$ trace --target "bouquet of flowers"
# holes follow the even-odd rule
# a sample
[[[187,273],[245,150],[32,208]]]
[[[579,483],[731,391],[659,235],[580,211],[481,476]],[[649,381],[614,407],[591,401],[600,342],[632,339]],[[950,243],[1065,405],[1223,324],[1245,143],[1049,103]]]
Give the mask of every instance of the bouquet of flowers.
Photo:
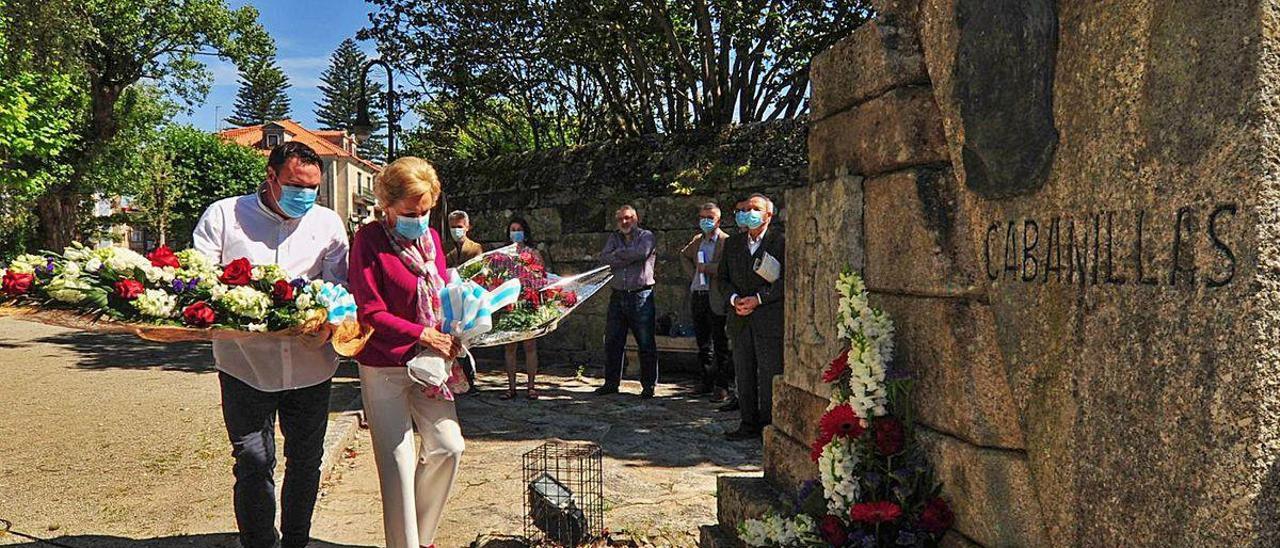
[[[548,272],[535,253],[514,244],[482,254],[459,266],[455,280],[468,290],[445,295],[445,332],[457,329],[469,348],[490,347],[540,337],[555,330],[562,319],[609,282],[612,276],[607,265],[581,274],[563,278]],[[483,297],[484,306],[474,306],[470,315],[465,312],[467,298],[469,294],[471,302],[480,303]],[[450,325],[462,319],[460,326]],[[484,327],[483,331],[476,330],[475,325]]]
[[[339,326],[345,340],[363,336],[355,322],[355,303],[343,287],[328,282],[293,277],[278,265],[253,265],[242,257],[220,268],[194,248],[175,252],[163,245],[145,256],[121,247],[91,249],[76,243],[59,254],[19,255],[5,267],[0,283],[0,302],[39,321],[102,331],[127,331],[149,340],[164,342],[242,337],[255,332],[290,336],[320,332],[327,324]]]
[[[810,456],[817,465],[820,480],[802,485],[792,515],[770,514],[759,520],[747,520],[739,526],[739,536],[748,546],[823,547],[936,547],[954,519],[948,503],[939,496],[941,490],[914,436],[907,395],[909,380],[888,378],[888,366],[893,354],[893,324],[883,312],[870,307],[861,277],[847,270],[839,277],[838,332],[848,347],[825,369],[822,381],[833,386],[830,404],[820,423]]]

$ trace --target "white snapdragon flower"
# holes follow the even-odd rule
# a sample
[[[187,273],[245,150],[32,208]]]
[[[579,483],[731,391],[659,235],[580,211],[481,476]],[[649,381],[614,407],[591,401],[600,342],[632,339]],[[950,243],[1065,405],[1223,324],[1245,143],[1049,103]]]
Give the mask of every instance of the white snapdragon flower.
[[[829,513],[837,515],[847,515],[849,509],[858,499],[860,495],[859,479],[855,473],[858,461],[850,442],[837,437],[827,444],[819,458],[820,481],[823,487],[824,496],[827,500]]]
[[[267,323],[250,323],[245,326],[245,330],[252,332],[267,332]]]
[[[47,259],[43,256],[28,254],[23,254],[18,256],[8,265],[7,269],[16,273],[34,273],[36,266],[43,266],[47,263]]]
[[[101,259],[97,257],[90,257],[85,263],[84,268],[86,272],[95,273],[99,271],[103,265],[103,263]]]

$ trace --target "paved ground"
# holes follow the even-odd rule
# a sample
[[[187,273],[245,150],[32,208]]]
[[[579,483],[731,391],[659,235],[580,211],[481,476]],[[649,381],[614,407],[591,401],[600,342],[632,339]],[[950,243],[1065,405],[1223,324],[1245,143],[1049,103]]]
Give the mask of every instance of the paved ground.
[[[89,334],[10,319],[0,320],[0,484],[0,519],[13,521],[13,529],[77,547],[157,548],[170,546],[234,547],[229,450],[221,424],[217,382],[206,345],[150,345],[126,335]],[[714,484],[717,473],[757,471],[759,443],[727,443],[719,435],[734,422],[679,384],[664,385],[656,400],[641,400],[633,395],[592,398],[589,386],[566,369],[546,377],[542,401],[496,399],[506,376],[482,371],[483,395],[462,397],[459,410],[468,445],[459,486],[448,507],[440,546],[464,546],[522,532],[520,455],[551,437],[595,441],[605,449],[606,526],[639,541],[661,546],[692,546],[698,525],[715,522]],[[381,546],[381,517],[367,431],[361,430],[334,470],[318,507],[314,535],[323,547]],[[353,372],[345,367],[338,376],[332,405],[335,419],[359,391]],[[14,535],[0,535],[0,544],[41,547]],[[638,384],[626,384],[623,391],[639,392]]]

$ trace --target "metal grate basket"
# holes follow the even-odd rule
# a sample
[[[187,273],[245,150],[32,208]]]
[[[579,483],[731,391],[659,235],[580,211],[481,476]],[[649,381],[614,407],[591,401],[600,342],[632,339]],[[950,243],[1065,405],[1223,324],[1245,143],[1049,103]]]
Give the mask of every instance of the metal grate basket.
[[[598,445],[588,442],[571,442],[552,440],[523,455],[523,474],[525,483],[524,510],[524,531],[531,544],[574,547],[585,545],[602,536],[604,528],[603,519],[603,494],[602,451]]]

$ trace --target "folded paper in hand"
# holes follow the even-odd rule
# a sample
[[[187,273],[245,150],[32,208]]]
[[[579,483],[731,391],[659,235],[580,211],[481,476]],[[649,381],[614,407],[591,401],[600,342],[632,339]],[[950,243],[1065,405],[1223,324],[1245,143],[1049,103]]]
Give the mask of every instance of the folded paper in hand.
[[[764,252],[755,262],[753,267],[753,271],[768,283],[773,283],[781,276],[782,270],[782,266],[780,262],[768,253]]]

